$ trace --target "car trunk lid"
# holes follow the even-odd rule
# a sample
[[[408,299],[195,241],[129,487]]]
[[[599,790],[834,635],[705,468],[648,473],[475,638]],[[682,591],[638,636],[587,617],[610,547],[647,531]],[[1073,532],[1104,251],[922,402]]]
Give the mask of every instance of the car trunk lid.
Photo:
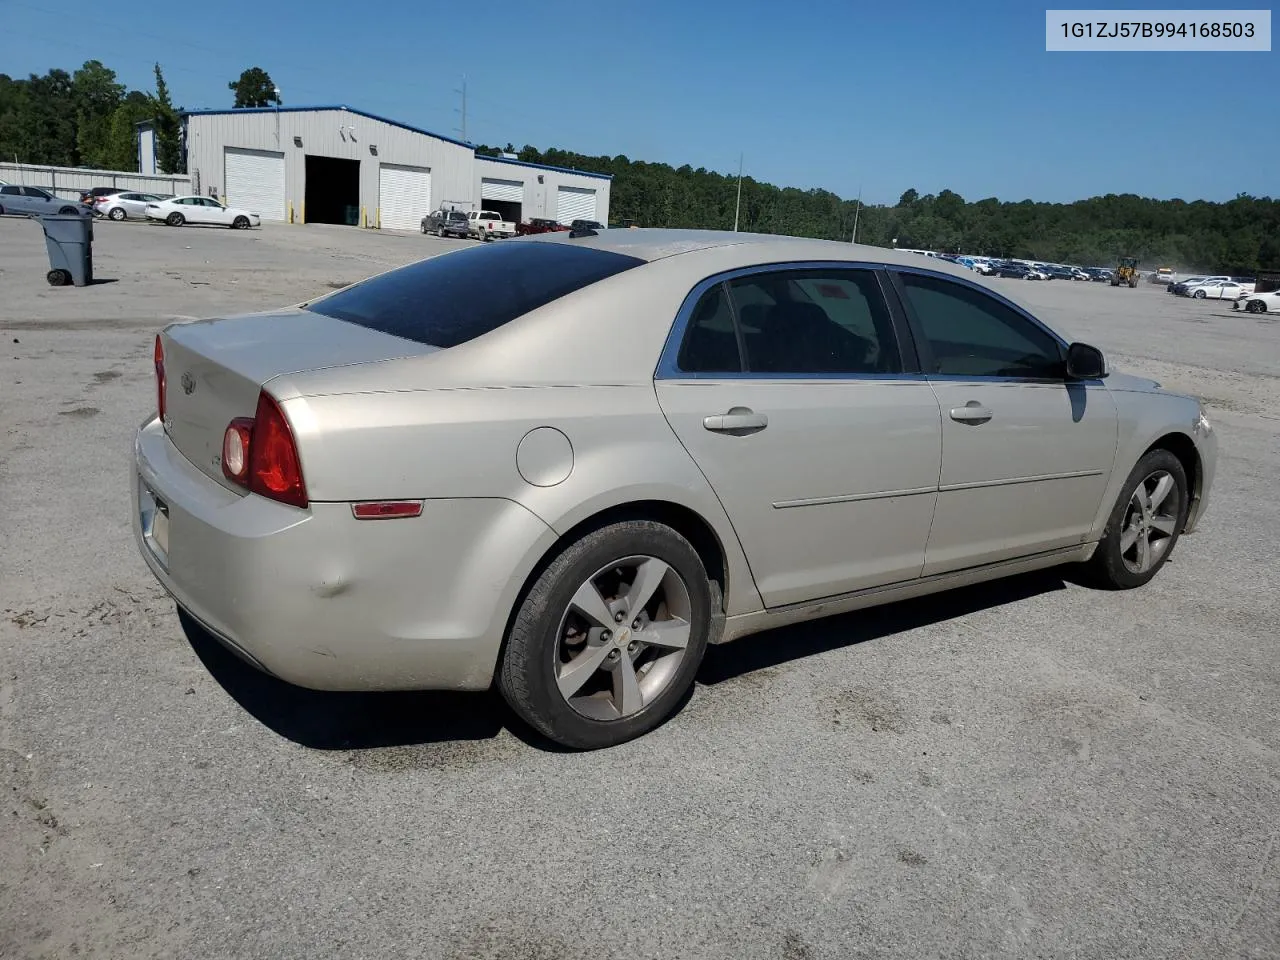
[[[260,389],[279,376],[312,370],[422,355],[438,349],[299,308],[275,312],[174,324],[161,332],[166,384],[164,430],[175,447],[203,473],[229,489],[243,491],[224,476],[221,467],[222,440],[227,426],[235,417],[254,417]]]

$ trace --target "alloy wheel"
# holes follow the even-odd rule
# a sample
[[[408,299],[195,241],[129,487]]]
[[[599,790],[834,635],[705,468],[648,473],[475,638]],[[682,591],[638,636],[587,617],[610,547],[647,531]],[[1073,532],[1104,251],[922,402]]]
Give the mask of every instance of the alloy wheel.
[[[577,588],[557,627],[554,668],[557,687],[568,705],[578,714],[599,721],[618,720],[635,714],[659,697],[676,676],[691,638],[691,604],[688,586],[672,566],[656,557],[637,555],[616,561],[598,570]]]
[[[1119,542],[1121,558],[1128,570],[1136,574],[1144,573],[1160,562],[1171,545],[1182,510],[1181,497],[1177,491],[1177,483],[1172,475],[1163,469],[1150,474],[1135,488],[1125,513]]]

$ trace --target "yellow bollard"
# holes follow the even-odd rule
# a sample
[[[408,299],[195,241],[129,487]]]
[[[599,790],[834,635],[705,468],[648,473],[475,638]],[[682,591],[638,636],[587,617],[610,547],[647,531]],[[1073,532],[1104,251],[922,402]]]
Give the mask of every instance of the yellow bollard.
[[[289,201],[288,206],[288,222],[293,225],[294,221],[294,207],[292,201]]]
[[[377,229],[381,229],[380,211],[380,207],[375,209],[376,219],[376,223]]]
[[[305,224],[305,201],[300,206],[300,222]]]
[[[361,222],[362,228],[368,228],[367,208],[362,205],[361,210]]]

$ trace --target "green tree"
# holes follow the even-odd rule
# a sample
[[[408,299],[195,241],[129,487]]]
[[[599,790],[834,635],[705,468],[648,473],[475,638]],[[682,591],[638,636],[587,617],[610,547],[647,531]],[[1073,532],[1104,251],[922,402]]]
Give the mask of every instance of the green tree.
[[[111,128],[113,115],[123,100],[126,87],[116,82],[116,74],[97,60],[86,61],[72,77],[71,91],[76,113],[76,144],[80,165],[94,167],[109,167],[108,156],[112,153]]]
[[[157,166],[161,173],[169,174],[181,172],[184,165],[178,116],[173,106],[160,66],[157,62],[154,68],[156,83],[156,91],[154,100],[156,149]]]
[[[139,159],[137,151],[137,123],[156,119],[155,103],[151,97],[140,91],[131,91],[113,113],[110,120],[109,145],[104,166],[110,169],[132,171],[139,170]]]
[[[259,108],[283,103],[268,73],[259,67],[255,66],[243,71],[238,79],[228,83],[228,88],[235,93],[234,108]]]

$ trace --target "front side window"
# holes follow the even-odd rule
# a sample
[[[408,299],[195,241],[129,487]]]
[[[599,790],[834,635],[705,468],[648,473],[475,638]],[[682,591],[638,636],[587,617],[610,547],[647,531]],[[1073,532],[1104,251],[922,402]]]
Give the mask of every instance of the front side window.
[[[932,357],[932,372],[946,376],[977,377],[995,376],[1044,379],[1063,377],[1065,370],[1061,347],[1056,339],[1021,314],[980,290],[942,278],[902,272],[900,278],[908,301],[918,321]]]
[[[728,283],[746,354],[746,366],[750,372],[788,374],[889,374],[902,372],[902,364],[890,314],[874,273],[870,270],[833,268],[809,270],[781,270],[744,276]]]

